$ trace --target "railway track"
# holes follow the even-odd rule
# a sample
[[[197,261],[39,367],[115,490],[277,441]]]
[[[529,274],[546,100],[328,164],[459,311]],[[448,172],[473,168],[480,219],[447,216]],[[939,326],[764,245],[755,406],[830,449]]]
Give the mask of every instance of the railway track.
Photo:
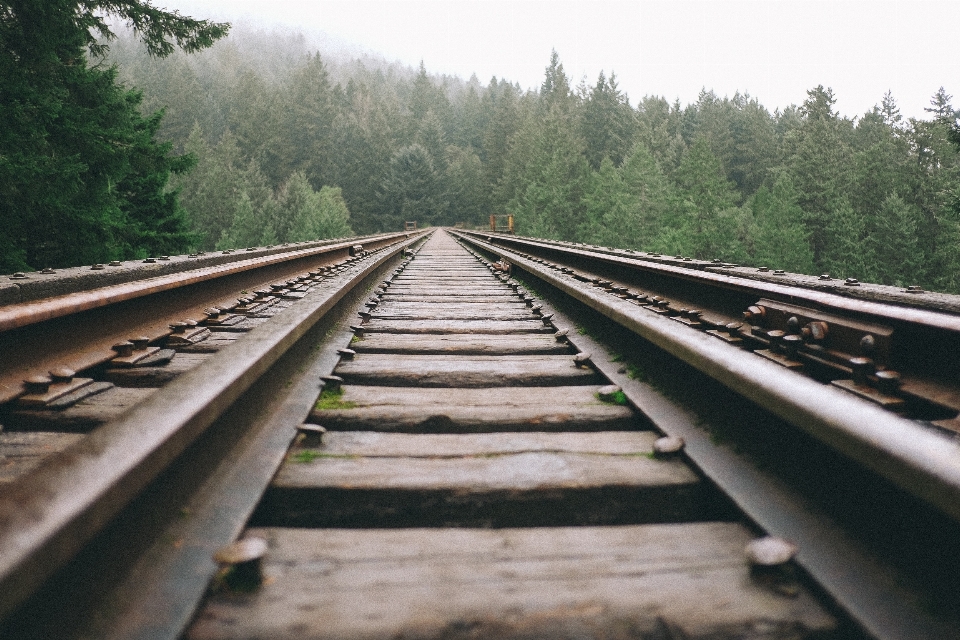
[[[784,282],[736,276],[737,267],[500,236],[435,231],[298,249],[295,259],[268,258],[270,274],[220,265],[223,277],[193,275],[193,290],[141,283],[137,299],[117,303],[139,311],[129,346],[116,343],[119,320],[101,304],[103,290],[84,295],[79,317],[49,300],[35,303],[28,323],[24,303],[10,307],[6,344],[20,361],[5,370],[0,439],[0,637],[153,638],[595,637],[602,638],[957,638],[959,471],[949,351],[957,338],[949,298],[904,293],[914,304],[891,307],[894,291],[855,296]],[[81,322],[94,320],[82,342],[45,337]],[[29,381],[38,367],[77,369]],[[214,300],[229,294],[241,299],[216,307]],[[202,325],[191,322],[198,309],[208,309]],[[929,362],[947,367],[931,376]]]

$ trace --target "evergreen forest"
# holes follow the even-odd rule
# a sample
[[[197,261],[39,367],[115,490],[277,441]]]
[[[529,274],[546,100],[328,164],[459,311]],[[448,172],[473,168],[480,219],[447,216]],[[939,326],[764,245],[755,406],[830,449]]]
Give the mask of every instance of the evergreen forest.
[[[437,75],[367,55],[320,48],[299,34],[234,29],[231,35],[206,48],[157,56],[131,32],[121,30],[100,58],[91,55],[89,68],[120,83],[114,99],[135,105],[141,115],[133,140],[157,139],[141,161],[161,165],[165,185],[149,202],[129,201],[103,219],[116,230],[103,238],[83,227],[68,237],[54,235],[26,250],[8,228],[0,232],[0,268],[11,270],[195,249],[223,249],[402,229],[406,219],[427,225],[486,226],[489,214],[513,213],[518,234],[658,252],[897,285],[960,293],[960,138],[955,132],[958,113],[944,89],[934,90],[924,119],[902,118],[893,95],[886,93],[872,110],[852,119],[838,114],[831,88],[811,87],[803,104],[770,109],[748,94],[719,97],[707,89],[689,106],[657,96],[641,96],[634,105],[620,89],[614,72],[576,82],[567,75],[556,51],[549,55],[540,89],[527,91],[505,79],[480,80]],[[0,183],[0,205],[5,216],[31,204],[8,200],[9,185]],[[71,216],[95,218],[111,204],[91,200]]]

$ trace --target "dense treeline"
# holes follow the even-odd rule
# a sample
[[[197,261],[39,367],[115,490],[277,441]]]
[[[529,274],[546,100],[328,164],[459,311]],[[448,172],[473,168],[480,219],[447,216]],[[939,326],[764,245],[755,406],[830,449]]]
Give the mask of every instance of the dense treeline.
[[[648,95],[632,106],[612,75],[572,87],[556,53],[551,56],[540,91],[526,92],[507,81],[438,77],[375,60],[313,55],[302,37],[246,33],[221,43],[203,55],[158,61],[129,46],[113,48],[123,77],[143,90],[146,109],[167,108],[160,134],[199,157],[198,170],[178,178],[184,205],[206,248],[292,238],[277,226],[305,216],[287,201],[292,193],[328,194],[358,234],[400,228],[405,219],[427,224],[484,224],[489,213],[514,213],[518,233],[730,261],[893,284],[918,284],[942,290],[960,291],[960,234],[956,198],[960,160],[949,135],[958,115],[942,88],[933,95],[927,120],[904,119],[890,93],[873,110],[853,120],[837,114],[831,89],[812,88],[803,104],[771,112],[747,94],[721,98],[705,90],[695,104],[685,106]],[[317,225],[345,231],[347,220],[317,203]]]
[[[853,119],[838,115],[832,90],[815,86],[801,105],[770,111],[748,94],[721,98],[707,91],[687,107],[648,95],[632,106],[611,73],[573,87],[556,53],[550,57],[541,88],[530,92],[497,77],[485,85],[473,78],[440,77],[369,57],[317,52],[303,36],[248,32],[235,34],[200,54],[150,58],[132,37],[111,43],[110,59],[124,82],[141,90],[143,113],[164,112],[157,134],[197,164],[192,171],[172,176],[192,231],[191,246],[207,249],[398,229],[406,219],[426,224],[484,224],[489,213],[514,213],[518,233],[743,263],[960,292],[960,157],[950,137],[958,115],[942,88],[933,95],[926,119],[904,119],[890,93],[872,111]]]

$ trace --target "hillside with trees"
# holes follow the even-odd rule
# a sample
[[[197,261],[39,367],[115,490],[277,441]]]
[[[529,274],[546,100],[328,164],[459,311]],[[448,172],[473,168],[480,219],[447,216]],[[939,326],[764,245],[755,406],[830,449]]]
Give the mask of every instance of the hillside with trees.
[[[182,248],[214,249],[399,229],[406,219],[425,225],[485,225],[488,214],[513,213],[518,233],[732,262],[899,285],[918,284],[934,290],[960,292],[960,148],[951,138],[958,114],[943,88],[934,93],[925,119],[904,119],[889,92],[871,111],[853,119],[838,114],[831,89],[813,86],[802,104],[770,110],[750,95],[718,96],[706,90],[689,106],[647,95],[633,105],[619,88],[614,72],[573,86],[556,52],[549,57],[540,89],[528,92],[506,79],[477,80],[435,75],[372,57],[319,50],[300,34],[238,31],[201,53],[151,57],[132,35],[112,42],[108,59],[123,83],[142,92],[141,111],[172,150],[197,163],[191,171],[176,171],[171,182],[192,234]]]

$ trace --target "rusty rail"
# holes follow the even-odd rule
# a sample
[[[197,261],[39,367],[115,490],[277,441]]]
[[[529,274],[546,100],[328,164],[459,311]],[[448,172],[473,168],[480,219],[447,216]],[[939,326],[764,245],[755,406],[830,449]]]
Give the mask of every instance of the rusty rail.
[[[241,349],[227,349],[158,392],[120,418],[98,429],[62,453],[54,455],[38,468],[15,481],[0,494],[0,619],[24,601],[44,580],[68,562],[123,509],[168,468],[266,372],[356,285],[399,255],[410,244],[422,238],[423,233],[409,237],[404,233],[382,239],[380,248],[363,257],[351,258],[351,264],[322,294],[312,297],[308,305],[293,307],[248,333]],[[182,275],[180,283],[215,278],[220,274],[255,269],[258,265],[247,263]],[[354,241],[287,255],[287,260],[348,251],[358,243]],[[133,287],[121,286],[126,295],[139,295],[176,286],[168,277],[161,283],[145,281]],[[56,300],[58,312],[67,312],[66,300]],[[267,260],[271,265],[285,259],[277,255]],[[86,300],[89,294],[76,294]]]
[[[794,289],[752,281],[740,281],[727,276],[576,249],[564,248],[524,238],[462,233],[461,237],[541,279],[606,316],[876,472],[960,521],[960,445],[956,439],[925,423],[909,420],[844,390],[800,374],[767,358],[748,357],[741,348],[705,331],[726,328],[737,308],[749,309],[759,296],[815,305],[813,313],[825,309],[846,312],[859,311],[858,320],[886,321],[905,333],[908,325],[922,335],[906,337],[911,344],[918,344],[931,329],[941,332],[932,346],[937,350],[960,337],[960,318],[924,309],[911,309]],[[617,292],[612,281],[594,282],[596,272],[628,285],[664,287],[665,278],[688,285],[684,293],[716,306],[698,306],[695,322],[700,330],[680,328],[672,315],[644,310],[627,291]],[[737,340],[750,339],[750,327],[736,327]],[[903,363],[895,347],[887,357],[892,365]],[[700,322],[712,312],[717,320]],[[945,356],[931,353],[926,362]],[[906,386],[914,372],[906,371]],[[544,264],[544,257],[560,262]],[[957,419],[955,413],[943,422]]]
[[[211,257],[217,264],[189,269],[196,261],[181,257],[161,266],[174,272],[153,276],[151,270],[137,270],[117,276],[109,273],[111,278],[141,276],[131,281],[90,288],[90,283],[97,283],[98,273],[67,274],[61,288],[47,280],[39,291],[30,291],[33,297],[67,288],[70,292],[0,307],[0,348],[6,355],[0,366],[0,404],[25,393],[24,380],[34,375],[43,375],[59,366],[78,371],[100,364],[115,356],[112,346],[133,336],[143,336],[154,342],[171,334],[170,322],[184,319],[203,320],[207,308],[231,309],[237,305],[237,295],[271,281],[282,280],[352,254],[356,245],[361,242],[370,251],[407,239],[410,234],[396,233],[357,238],[337,242],[307,243],[249,258],[244,254]]]

